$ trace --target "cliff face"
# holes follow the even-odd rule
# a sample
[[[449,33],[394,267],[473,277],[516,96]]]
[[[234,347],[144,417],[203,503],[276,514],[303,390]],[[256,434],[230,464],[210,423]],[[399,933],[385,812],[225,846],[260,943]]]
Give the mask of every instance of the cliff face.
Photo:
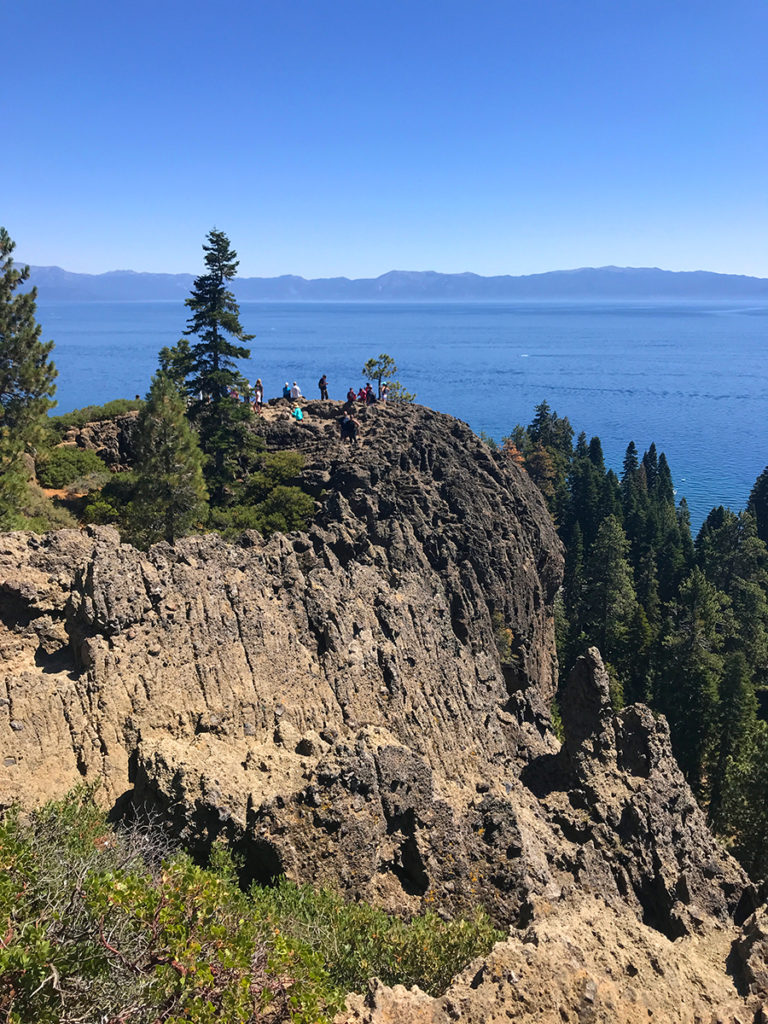
[[[236,546],[209,535],[142,553],[122,544],[112,529],[0,536],[0,804],[41,802],[83,780],[101,780],[103,799],[122,810],[132,801],[158,808],[177,834],[201,850],[223,835],[244,853],[246,877],[266,880],[281,872],[300,880],[326,881],[400,911],[431,905],[448,914],[483,902],[500,921],[530,929],[553,905],[596,899],[614,919],[652,928],[655,943],[729,929],[754,908],[754,894],[741,870],[715,844],[672,758],[666,727],[642,707],[611,714],[604,670],[595,650],[571,674],[564,710],[566,741],[561,749],[548,727],[555,677],[552,605],[563,567],[558,540],[538,492],[518,467],[500,463],[459,421],[416,407],[369,410],[356,449],[338,441],[334,403],[308,403],[305,422],[297,426],[277,404],[260,424],[269,446],[299,448],[307,455],[303,483],[318,496],[318,517],[307,533],[269,539],[249,534]]]

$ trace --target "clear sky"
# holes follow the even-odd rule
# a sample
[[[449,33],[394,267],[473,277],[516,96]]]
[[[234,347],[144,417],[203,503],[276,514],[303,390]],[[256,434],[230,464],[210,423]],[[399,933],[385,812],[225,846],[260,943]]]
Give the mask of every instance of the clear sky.
[[[768,4],[763,0],[295,0],[106,0],[0,0],[0,43],[3,55],[0,166],[0,220],[17,242],[17,256],[28,263],[92,272],[121,269],[198,272],[204,235],[213,225],[225,231],[240,254],[242,275],[374,276],[392,269],[515,274],[610,264],[768,275]]]

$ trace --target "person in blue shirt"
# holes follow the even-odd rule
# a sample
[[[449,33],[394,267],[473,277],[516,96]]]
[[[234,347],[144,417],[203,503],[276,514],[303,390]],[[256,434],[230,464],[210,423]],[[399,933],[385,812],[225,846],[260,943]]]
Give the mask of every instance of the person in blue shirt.
[[[302,409],[296,404],[292,412],[292,415],[298,423],[303,420],[304,416]]]
[[[286,399],[291,399],[291,389],[288,383],[286,381],[282,391],[282,397]]]

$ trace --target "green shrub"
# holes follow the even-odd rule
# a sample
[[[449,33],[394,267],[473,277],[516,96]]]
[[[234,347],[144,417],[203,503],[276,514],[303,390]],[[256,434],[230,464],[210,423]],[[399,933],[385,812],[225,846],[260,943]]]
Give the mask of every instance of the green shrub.
[[[82,514],[85,522],[103,525],[110,524],[124,527],[130,516],[130,505],[136,484],[135,475],[130,471],[117,474],[112,474],[101,490],[90,495],[83,506]]]
[[[305,462],[304,456],[299,452],[287,450],[267,453],[260,457],[260,468],[249,476],[246,492],[249,501],[253,503],[260,503],[277,487],[297,484]]]
[[[115,418],[128,412],[139,409],[143,405],[141,401],[122,399],[115,399],[103,405],[92,405],[57,416],[48,417],[47,425],[50,431],[59,438],[63,437],[71,427],[83,427],[86,423]]]
[[[82,786],[62,801],[48,805],[25,820],[12,808],[0,820],[0,1017],[12,1024],[60,1024],[77,1020],[123,1020],[143,1024],[160,1021],[170,1024],[257,1024],[268,1019],[273,1023],[328,1024],[342,1007],[346,991],[363,989],[373,974],[391,983],[417,984],[433,994],[441,992],[455,972],[501,937],[481,913],[471,921],[444,922],[432,913],[406,923],[366,904],[349,904],[333,892],[281,881],[275,888],[253,887],[247,895],[238,888],[236,868],[225,849],[216,847],[207,869],[195,864],[186,854],[172,849],[157,826],[112,832],[94,805],[92,791]]]
[[[279,485],[269,491],[263,501],[253,505],[238,504],[223,508],[211,509],[210,526],[226,537],[232,537],[248,529],[254,529],[268,536],[275,532],[288,532],[305,529],[314,514],[314,499],[298,487]]]
[[[56,500],[49,499],[37,485],[29,484],[21,501],[21,509],[16,515],[6,517],[4,528],[8,530],[23,530],[39,533],[60,529],[76,528],[78,523],[71,513]]]
[[[250,896],[264,921],[272,928],[299,938],[315,949],[323,951],[330,977],[342,992],[363,991],[370,977],[379,977],[387,984],[417,985],[432,995],[441,995],[455,974],[475,957],[490,950],[493,944],[503,938],[503,933],[495,929],[487,915],[480,911],[471,919],[445,921],[432,911],[406,922],[366,903],[349,903],[330,889],[316,889],[308,885],[296,885],[283,879],[273,888],[253,886]]]
[[[37,475],[39,483],[44,487],[57,489],[66,487],[79,478],[92,473],[103,473],[105,469],[105,464],[94,451],[78,448],[60,447],[54,449],[48,453],[37,468]]]

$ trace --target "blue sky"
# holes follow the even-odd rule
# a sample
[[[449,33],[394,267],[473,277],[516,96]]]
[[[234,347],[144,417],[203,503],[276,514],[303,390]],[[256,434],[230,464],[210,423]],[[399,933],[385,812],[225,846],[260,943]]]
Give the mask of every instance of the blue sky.
[[[26,262],[88,272],[122,269],[178,272],[199,270],[203,237],[214,224],[230,236],[245,275],[374,276],[392,269],[515,274],[606,263],[768,275],[768,5],[762,0],[539,0],[219,0],[137,0],[122,4],[88,0],[1,0],[3,67],[0,216]]]

